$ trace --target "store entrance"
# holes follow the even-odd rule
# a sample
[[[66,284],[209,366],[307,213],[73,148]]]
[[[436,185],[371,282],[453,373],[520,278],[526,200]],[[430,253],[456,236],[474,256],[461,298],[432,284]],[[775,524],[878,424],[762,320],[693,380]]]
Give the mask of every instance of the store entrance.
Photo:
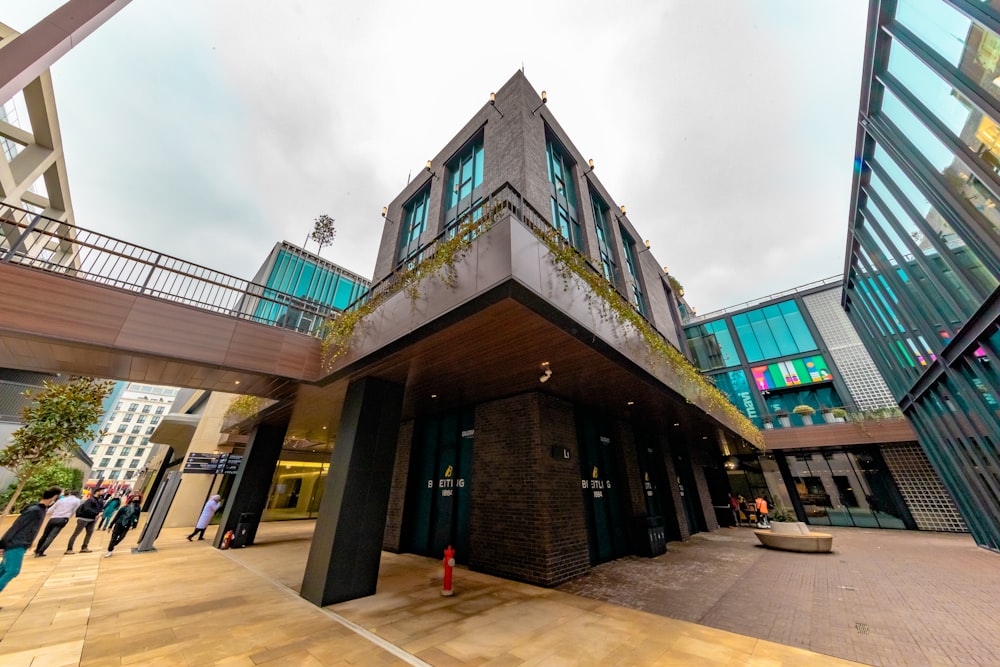
[[[421,419],[415,424],[401,546],[404,551],[439,559],[448,545],[455,547],[457,562],[467,563],[469,554],[468,520],[474,428],[474,412],[472,407],[434,417]]]
[[[621,481],[619,467],[607,422],[582,408],[577,408],[577,433],[580,456],[582,490],[588,531],[590,563],[594,565],[626,556],[630,554],[624,504],[625,485]]]

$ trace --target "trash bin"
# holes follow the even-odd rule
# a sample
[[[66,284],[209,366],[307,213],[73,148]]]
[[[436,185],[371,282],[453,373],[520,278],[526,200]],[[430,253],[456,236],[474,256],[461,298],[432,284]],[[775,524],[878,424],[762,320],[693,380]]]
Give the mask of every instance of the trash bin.
[[[636,530],[638,538],[638,554],[644,556],[653,557],[667,553],[663,516],[641,516],[636,518]]]
[[[233,539],[231,544],[231,548],[241,548],[247,546],[250,530],[254,527],[256,518],[253,513],[241,513],[239,517],[239,521],[234,531]]]

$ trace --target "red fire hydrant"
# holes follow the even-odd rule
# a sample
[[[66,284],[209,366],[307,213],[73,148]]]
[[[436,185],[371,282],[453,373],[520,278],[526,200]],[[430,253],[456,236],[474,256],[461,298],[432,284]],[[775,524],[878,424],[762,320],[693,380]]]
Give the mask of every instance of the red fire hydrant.
[[[454,594],[452,588],[452,580],[453,570],[455,563],[454,555],[455,551],[450,544],[444,551],[444,571],[443,584],[441,594],[443,596],[451,596]]]

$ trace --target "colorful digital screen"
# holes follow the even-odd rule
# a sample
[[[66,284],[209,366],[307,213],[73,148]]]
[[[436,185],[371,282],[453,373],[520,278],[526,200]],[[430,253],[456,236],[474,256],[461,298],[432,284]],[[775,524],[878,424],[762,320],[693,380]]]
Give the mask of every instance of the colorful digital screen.
[[[819,355],[751,368],[755,383],[761,391],[811,383],[831,381],[832,377],[824,358]]]

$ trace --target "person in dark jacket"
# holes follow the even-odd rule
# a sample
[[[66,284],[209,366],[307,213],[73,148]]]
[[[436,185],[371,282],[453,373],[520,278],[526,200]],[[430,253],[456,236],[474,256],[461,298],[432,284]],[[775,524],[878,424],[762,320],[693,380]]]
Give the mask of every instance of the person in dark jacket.
[[[76,513],[77,525],[68,543],[66,554],[74,554],[74,544],[77,537],[81,532],[86,531],[80,553],[87,553],[91,551],[88,546],[94,531],[97,516],[101,514],[104,507],[104,490],[97,488],[90,497],[81,504]]]
[[[128,503],[119,510],[112,522],[112,531],[108,548],[105,558],[111,557],[114,549],[125,537],[129,530],[137,526],[139,519],[141,503],[141,499],[137,496],[133,496]]]
[[[24,555],[35,539],[42,525],[48,508],[59,499],[62,491],[59,487],[53,487],[44,491],[39,502],[30,506],[23,511],[0,540],[0,548],[4,552],[0,567],[0,591],[20,573]]]

